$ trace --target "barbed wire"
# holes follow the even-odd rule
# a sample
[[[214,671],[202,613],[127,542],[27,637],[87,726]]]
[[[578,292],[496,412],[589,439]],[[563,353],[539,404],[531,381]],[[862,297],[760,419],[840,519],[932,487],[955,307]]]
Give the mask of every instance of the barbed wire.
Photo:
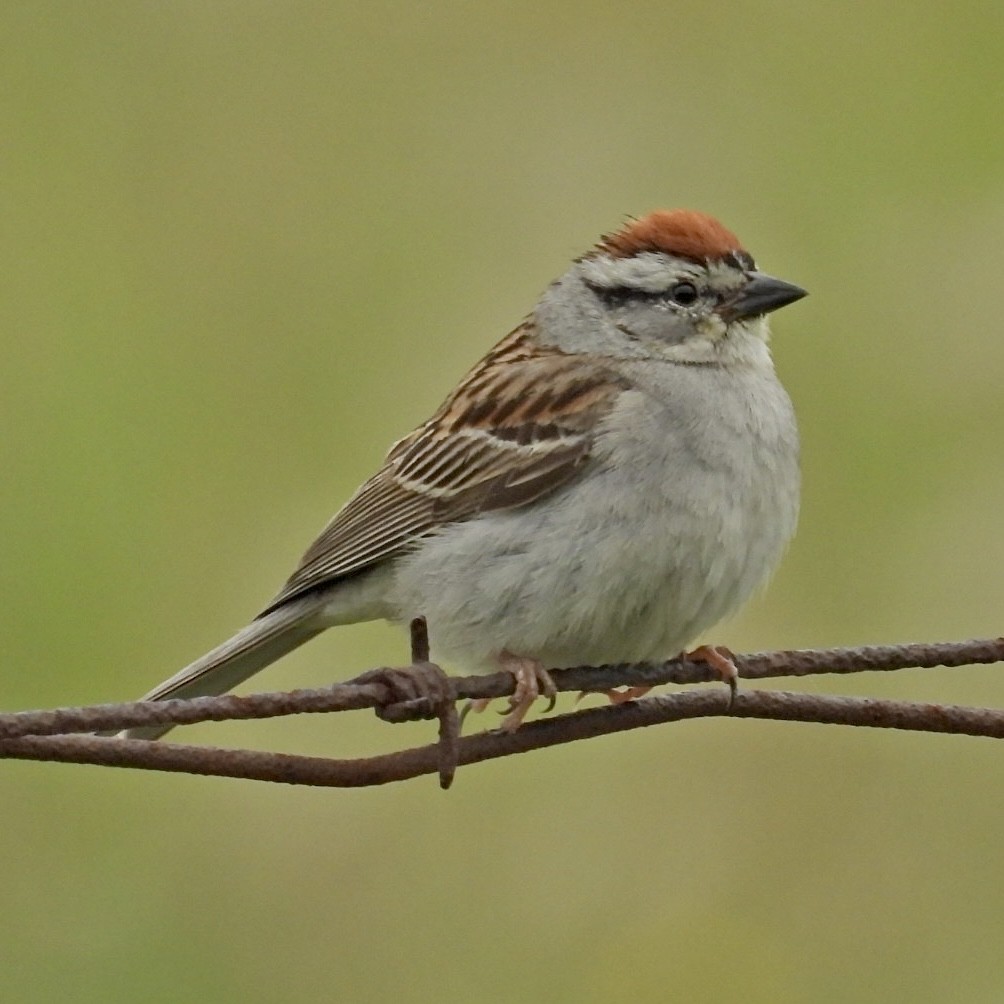
[[[1004,738],[1004,710],[743,688],[733,700],[723,686],[659,695],[599,708],[583,708],[526,723],[512,733],[489,731],[461,738],[456,702],[510,696],[515,684],[510,674],[450,678],[431,662],[423,620],[412,624],[412,666],[372,670],[354,679],[327,687],[285,692],[107,704],[0,714],[0,758],[81,763],[321,786],[354,787],[381,784],[438,772],[441,786],[449,787],[457,766],[642,727],[709,716],[808,722]],[[345,760],[252,750],[219,748],[94,735],[89,733],[171,723],[176,724],[350,711],[371,708],[387,722],[439,718],[439,740],[427,746],[371,757]],[[735,663],[742,680],[1004,663],[1004,638],[950,642],[736,654]],[[552,674],[557,690],[585,692],[716,680],[715,671],[704,663],[678,659],[659,664],[632,664],[555,670]]]

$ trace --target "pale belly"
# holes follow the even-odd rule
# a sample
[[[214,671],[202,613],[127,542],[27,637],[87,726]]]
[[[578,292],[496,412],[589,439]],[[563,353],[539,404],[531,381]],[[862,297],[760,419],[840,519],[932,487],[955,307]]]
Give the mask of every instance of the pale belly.
[[[597,464],[590,473],[546,499],[519,509],[493,513],[447,527],[396,561],[388,601],[396,621],[422,614],[427,618],[434,656],[469,671],[492,671],[501,650],[541,660],[545,668],[667,658],[680,653],[695,637],[738,608],[774,570],[794,530],[798,504],[797,441],[787,399],[776,382],[768,382],[763,393],[782,395],[775,419],[747,421],[745,405],[711,422],[688,428],[639,394],[597,449]]]

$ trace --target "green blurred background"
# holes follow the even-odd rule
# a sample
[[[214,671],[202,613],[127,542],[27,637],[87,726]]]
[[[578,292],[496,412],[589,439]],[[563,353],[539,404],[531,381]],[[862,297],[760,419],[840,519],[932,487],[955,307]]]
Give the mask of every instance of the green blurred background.
[[[521,3],[8,3],[0,11],[0,207],[2,706],[13,709],[131,698],[226,636],[272,595],[305,545],[396,438],[429,414],[467,366],[518,320],[567,261],[629,213],[685,204],[721,215],[769,270],[809,287],[813,296],[775,319],[775,355],[802,422],[805,482],[801,531],[769,593],[713,638],[738,650],[999,635],[1004,587],[1000,276],[1004,252],[1002,5],[748,2]],[[6,762],[0,772],[0,989],[5,999],[36,1001],[611,1001],[1001,1001],[1002,747],[985,740],[753,722],[703,721],[605,739],[465,769],[448,795],[429,778],[376,790],[341,792],[59,765]],[[428,741],[431,725],[391,727],[362,715],[195,727],[178,738],[349,756]],[[404,657],[397,632],[374,624],[330,633],[253,681],[257,690],[319,684]],[[991,706],[1004,703],[1001,668],[864,676],[803,686]]]

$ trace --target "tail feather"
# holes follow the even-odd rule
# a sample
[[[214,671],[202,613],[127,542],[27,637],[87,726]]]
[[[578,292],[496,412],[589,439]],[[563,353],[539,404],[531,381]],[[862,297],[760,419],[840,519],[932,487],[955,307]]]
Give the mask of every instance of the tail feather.
[[[287,603],[255,620],[232,637],[183,669],[145,695],[143,701],[218,695],[228,691],[270,664],[323,631],[327,625],[319,622],[318,615],[323,604],[316,596],[309,596]],[[173,728],[172,723],[128,729],[118,734],[127,738],[157,739]]]

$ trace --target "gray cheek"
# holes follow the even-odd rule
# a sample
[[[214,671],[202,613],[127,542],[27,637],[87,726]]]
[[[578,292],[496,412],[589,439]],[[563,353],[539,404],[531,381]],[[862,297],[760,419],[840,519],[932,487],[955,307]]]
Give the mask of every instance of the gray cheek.
[[[611,319],[618,329],[627,337],[641,343],[653,345],[677,345],[692,337],[696,330],[694,320],[686,315],[682,315],[667,304],[648,303],[644,304],[626,304],[613,309],[610,313]]]

